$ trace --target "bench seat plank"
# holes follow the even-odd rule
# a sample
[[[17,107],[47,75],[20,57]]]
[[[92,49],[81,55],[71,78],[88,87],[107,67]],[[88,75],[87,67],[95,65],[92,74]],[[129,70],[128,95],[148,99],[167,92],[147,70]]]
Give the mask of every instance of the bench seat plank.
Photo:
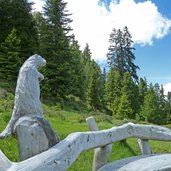
[[[160,154],[156,155],[152,154],[151,155],[147,155],[137,156],[127,158],[110,163],[105,165],[99,169],[97,170],[100,171],[171,171],[171,154]]]

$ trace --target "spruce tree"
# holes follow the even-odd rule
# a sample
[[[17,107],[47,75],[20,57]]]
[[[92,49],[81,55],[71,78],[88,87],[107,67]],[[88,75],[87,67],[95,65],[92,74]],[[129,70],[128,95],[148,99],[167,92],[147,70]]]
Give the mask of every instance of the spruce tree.
[[[88,80],[89,80],[87,84],[86,99],[87,105],[92,107],[94,109],[100,109],[101,107],[101,102],[102,100],[100,96],[101,90],[100,83],[101,85],[101,80],[102,76],[100,68],[94,60],[92,60],[90,64],[90,71],[88,76],[89,76]]]
[[[38,54],[42,54],[41,55],[45,53],[44,50],[45,49],[47,48],[45,44],[45,42],[47,39],[44,40],[44,37],[46,37],[46,34],[43,33],[46,33],[48,31],[47,22],[43,16],[40,12],[34,12],[33,14],[33,18],[35,25],[35,29],[37,33],[37,50]],[[48,41],[47,44],[48,46]]]
[[[113,68],[110,68],[110,70],[107,76],[105,87],[105,99],[106,107],[110,110],[111,110],[114,115],[117,115],[118,106],[120,102],[121,92],[122,84],[122,80],[121,75],[119,71]]]
[[[161,123],[165,123],[167,119],[167,108],[166,110],[167,106],[166,108],[167,104],[166,97],[164,94],[164,89],[162,84],[160,87],[159,83],[156,83],[154,86],[155,92],[158,100],[159,108],[160,119]]]
[[[147,83],[146,78],[142,79],[144,78],[140,78],[138,85],[139,96],[139,100],[138,100],[141,107],[143,105],[145,96],[147,92],[148,86],[147,88]]]
[[[167,97],[166,107],[167,119],[167,123],[170,123],[171,121],[171,92],[168,92]]]
[[[121,99],[122,101],[122,96],[124,96],[123,100],[127,100],[128,101],[127,104],[128,110],[132,112],[127,113],[127,118],[135,119],[135,117],[138,112],[139,107],[138,94],[138,88],[136,84],[134,82],[130,74],[131,73],[126,72],[125,74],[124,72],[124,77],[122,82],[121,95]],[[121,115],[123,114],[118,112],[119,115]],[[119,107],[121,105],[122,105],[120,101]],[[126,99],[125,97],[126,95]],[[126,110],[125,108],[124,110]]]
[[[120,101],[117,112],[117,117],[120,119],[128,118],[132,118],[133,112],[131,105],[131,103],[129,99],[128,98],[128,94],[127,96],[126,92],[122,92],[124,93],[121,95]]]
[[[44,8],[44,18],[45,20],[42,26],[41,34],[41,54],[46,58],[48,62],[46,66],[46,71],[45,73],[47,85],[49,85],[49,93],[54,96],[58,96],[63,97],[71,93],[71,71],[72,69],[70,65],[72,58],[72,56],[70,52],[69,42],[71,37],[68,33],[72,30],[71,29],[69,25],[72,21],[69,17],[70,15],[66,9],[66,7],[67,3],[63,2],[63,0],[47,0],[45,5]]]
[[[113,73],[114,75],[114,70],[115,69],[111,68],[108,73],[106,78],[105,89],[104,99],[106,107],[107,108],[110,110],[111,110],[112,103],[114,99],[113,88],[114,90],[114,78]]]
[[[135,56],[133,52],[135,50],[132,46],[133,43],[131,35],[129,32],[127,27],[126,26],[122,29],[124,30],[118,29],[113,29],[110,35],[109,43],[110,43],[108,50],[107,57],[108,63],[110,67],[113,67],[119,71],[122,75],[126,72],[129,72],[133,78],[134,78],[137,82],[138,78],[136,71],[136,70],[140,68],[138,66],[134,64]]]
[[[1,0],[0,3],[0,32],[1,34],[0,39],[0,43],[4,42],[6,38],[11,32],[11,31],[14,27],[16,30],[16,34],[18,38],[20,40],[22,63],[27,58],[37,52],[37,33],[35,27],[35,25],[31,11],[33,11],[31,7],[32,3],[29,3],[28,0]]]
[[[167,100],[171,105],[171,92],[168,92],[167,96]]]
[[[16,30],[15,27],[7,37],[3,43],[1,43],[0,48],[0,77],[1,79],[5,79],[9,81],[16,81],[17,79],[19,69],[21,66],[21,61],[22,63],[21,56],[21,47],[20,43],[21,43],[20,39],[19,39],[16,34]]]
[[[87,43],[82,53],[81,62],[82,65],[84,69],[85,77],[83,84],[84,86],[85,97],[84,100],[86,102],[87,106],[93,109],[99,109],[101,110],[103,106],[103,102],[104,88],[104,81],[102,72],[99,66],[95,61],[91,59],[91,52],[90,48],[88,44]]]
[[[107,109],[106,108],[105,105],[106,107],[105,100],[105,88],[106,80],[107,76],[105,67],[104,67],[102,72],[100,84],[99,86],[102,87],[99,89],[101,89],[100,93],[100,97],[102,104],[103,108]]]
[[[82,53],[80,49],[80,47],[78,43],[78,41],[76,41],[73,37],[70,47],[72,58],[72,60],[70,64],[72,68],[71,73],[71,78],[72,76],[71,81],[72,81],[71,84],[71,94],[78,97],[82,100],[84,100],[85,94],[85,86],[84,88],[85,79],[86,75],[85,77],[84,65],[81,62]]]
[[[91,61],[91,56],[92,54],[90,48],[88,44],[87,43],[83,51],[82,56],[82,63],[85,64],[86,64],[86,63]]]
[[[163,123],[166,123],[167,121],[167,103],[166,96],[164,94],[164,90],[163,85],[160,86],[159,95],[159,100],[160,114],[161,119]]]
[[[158,98],[156,94],[153,86],[151,84],[144,99],[144,103],[141,109],[140,115],[142,119],[143,117],[146,121],[154,123],[159,123],[157,124],[161,123],[160,112],[158,100]]]
[[[84,100],[86,103],[87,99],[86,101],[87,97],[86,96],[88,88],[88,83],[90,82],[91,68],[90,70],[91,66],[91,51],[88,44],[87,43],[82,53],[81,59],[81,63],[83,67],[85,76],[84,83],[83,82],[84,88]]]
[[[164,90],[163,85],[160,86],[159,95],[159,102],[160,108],[163,112],[161,113],[165,113],[165,108],[166,100],[166,96],[164,94]]]

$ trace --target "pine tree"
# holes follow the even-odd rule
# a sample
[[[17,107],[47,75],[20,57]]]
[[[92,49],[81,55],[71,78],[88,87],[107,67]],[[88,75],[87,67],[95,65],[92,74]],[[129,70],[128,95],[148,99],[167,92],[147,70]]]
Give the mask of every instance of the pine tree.
[[[71,80],[72,81],[71,86],[71,94],[78,97],[82,100],[84,100],[85,94],[85,86],[84,88],[85,79],[86,75],[85,77],[84,65],[81,63],[81,59],[82,53],[80,49],[80,47],[78,43],[78,41],[76,41],[73,37],[73,39],[70,46],[72,58],[71,65],[72,67],[71,74],[72,72],[71,77],[72,77]]]
[[[131,45],[133,44],[132,37],[129,31],[127,26],[126,25],[123,29],[123,37],[124,41],[123,46],[124,51],[123,53],[126,65],[125,64],[125,68],[126,72],[130,73],[131,76],[137,81],[138,81],[138,76],[136,70],[140,68],[138,66],[134,64],[135,58],[135,56],[133,52],[136,49]]]
[[[113,67],[119,71],[122,75],[126,72],[129,72],[133,78],[134,78],[137,82],[138,78],[136,71],[136,70],[140,68],[134,64],[135,57],[133,51],[134,50],[135,50],[132,46],[133,43],[132,38],[129,32],[127,27],[125,26],[123,30],[123,32],[121,29],[115,30],[117,29],[113,29],[111,34],[110,35],[109,43],[110,43],[108,50],[107,57],[108,63],[110,67]]]
[[[15,27],[7,37],[3,43],[1,43],[0,48],[0,75],[1,79],[5,79],[9,81],[16,81],[17,79],[19,69],[21,65],[21,58],[20,54],[21,50],[20,42],[21,42],[19,38],[18,38],[16,34],[16,30]]]
[[[100,97],[103,108],[107,109],[104,107],[106,106],[105,101],[105,90],[106,78],[107,76],[105,67],[104,66],[101,77],[100,85],[99,85],[101,90],[100,93]]]
[[[141,107],[143,105],[145,96],[147,92],[148,87],[147,89],[147,83],[146,78],[142,79],[144,78],[140,78],[140,80],[138,84],[139,98],[139,102]]]
[[[136,117],[138,120],[143,120],[143,118],[141,118],[140,113],[141,109],[142,111],[142,105],[143,107],[145,97],[147,93],[148,89],[146,78],[142,79],[144,78],[140,78],[139,82],[138,83],[138,94],[139,98],[138,96],[139,107]]]
[[[164,90],[163,85],[160,86],[159,95],[159,101],[160,115],[162,121],[160,122],[166,123],[167,121],[167,105],[166,96],[164,94]]]
[[[154,86],[155,91],[158,101],[159,107],[160,121],[162,123],[166,123],[167,119],[167,105],[166,96],[164,94],[164,90],[163,85],[160,86],[157,82]]]
[[[137,86],[134,82],[131,76],[127,71],[125,74],[124,72],[124,77],[122,83],[121,96],[126,96],[127,102],[128,100],[127,106],[129,111],[133,111],[131,112],[133,113],[129,112],[127,115],[127,118],[135,119],[136,114],[137,114],[139,109],[138,94],[138,90]],[[122,115],[122,113],[119,114]],[[125,101],[125,98],[124,99]],[[128,106],[129,105],[131,106]]]
[[[166,100],[166,96],[164,94],[164,90],[163,85],[160,86],[159,95],[159,102],[160,108],[163,112],[161,113],[165,113],[165,108]]]
[[[111,110],[113,99],[114,101],[114,96],[113,92],[114,86],[114,79],[113,75],[114,73],[114,69],[111,68],[108,73],[106,78],[105,89],[104,99],[105,103],[107,109]]]
[[[171,121],[171,92],[168,92],[167,97],[166,107],[167,119],[167,123],[170,123]]]
[[[47,22],[43,16],[40,12],[34,12],[33,14],[33,18],[35,25],[35,29],[37,33],[37,50],[38,54],[43,55],[41,54],[45,54],[44,49],[48,48],[45,46],[45,42],[47,39],[44,40],[44,37],[46,37],[46,34],[43,33],[45,33],[49,30],[46,29],[48,29],[47,24],[48,26]],[[47,44],[48,46],[48,41]]]
[[[82,63],[85,64],[86,64],[86,63],[91,61],[91,56],[92,54],[90,48],[88,44],[87,43],[83,51],[82,56]]]
[[[0,39],[0,43],[4,42],[6,38],[11,31],[14,26],[11,26],[12,21],[11,17],[8,17],[12,15],[10,13],[12,9],[11,4],[9,0],[1,0],[0,3],[0,17],[1,15],[0,20],[0,32],[1,34]]]
[[[88,88],[88,83],[90,82],[91,68],[91,51],[88,44],[87,43],[82,53],[81,62],[81,63],[83,66],[85,75],[85,79],[83,84],[84,86],[84,101],[86,102],[87,97],[86,96]]]
[[[27,58],[37,52],[37,33],[35,29],[35,22],[34,24],[32,13],[31,14],[32,9],[31,7],[32,3],[30,3],[26,0],[1,0],[0,3],[0,32],[1,34],[0,39],[0,43],[4,42],[6,38],[11,32],[11,31],[14,27],[16,30],[16,34],[18,38],[20,40],[22,63]]]
[[[88,81],[89,80],[87,84],[86,103],[87,101],[88,106],[90,106],[94,109],[100,109],[101,107],[101,101],[102,101],[100,96],[101,90],[99,85],[101,84],[101,80],[102,76],[100,68],[94,60],[92,60],[90,64],[90,70],[91,72],[89,73],[89,77]]]
[[[160,112],[158,100],[158,98],[156,94],[153,86],[151,84],[144,99],[144,103],[141,110],[140,115],[143,118],[147,121],[154,123],[159,123],[157,124],[161,123]]]
[[[171,105],[171,92],[168,92],[167,96],[167,100]]]
[[[49,85],[50,92],[49,92],[52,96],[56,96],[64,97],[69,94],[71,93],[71,71],[72,69],[70,65],[72,58],[72,56],[70,50],[69,42],[71,37],[68,33],[72,30],[71,29],[69,25],[72,21],[69,17],[70,15],[66,9],[66,7],[67,3],[63,2],[63,0],[47,0],[45,5],[44,8],[44,19],[41,32],[41,53],[44,57],[45,56],[48,62],[46,66],[46,71],[45,73],[47,85]]]
[[[87,106],[93,109],[99,109],[101,110],[103,106],[104,86],[104,82],[103,75],[99,66],[95,61],[91,59],[91,52],[90,48],[88,44],[87,43],[82,53],[81,62],[82,65],[84,69],[85,76],[84,83],[83,81],[85,96],[84,101],[86,102]]]
[[[133,109],[132,111],[130,100],[128,98],[128,94],[127,96],[126,92],[124,92],[121,97],[119,105],[117,112],[117,115],[119,119],[130,118],[132,118],[133,113]]]
[[[106,107],[110,110],[111,110],[114,115],[116,115],[117,114],[118,106],[120,102],[121,92],[122,85],[122,81],[121,76],[119,71],[114,69],[115,68],[110,68],[110,70],[107,76],[105,87],[105,99]]]

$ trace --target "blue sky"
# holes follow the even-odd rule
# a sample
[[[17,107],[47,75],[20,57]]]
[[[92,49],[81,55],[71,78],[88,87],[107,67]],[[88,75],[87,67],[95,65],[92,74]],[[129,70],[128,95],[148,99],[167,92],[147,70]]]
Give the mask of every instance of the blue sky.
[[[67,8],[72,14],[73,23],[71,25],[76,38],[81,46],[82,50],[85,46],[87,42],[91,48],[92,54],[92,58],[102,64],[106,63],[106,56],[107,52],[109,36],[113,28],[123,28],[123,26],[127,25],[135,43],[134,46],[136,49],[135,54],[136,58],[135,63],[140,67],[140,71],[138,71],[138,75],[142,77],[146,77],[148,82],[163,84],[166,91],[171,91],[171,0],[63,0],[68,3]],[[41,7],[44,2],[43,0],[35,0],[35,9],[41,10]]]
[[[165,87],[166,91],[171,91],[171,28],[170,28],[167,35],[166,34],[163,38],[156,40],[155,38],[152,45],[141,46],[139,45],[135,45],[136,50],[135,54],[136,58],[136,62],[140,67],[140,71],[137,73],[141,76],[146,76],[148,82],[163,84]],[[158,7],[158,11],[165,17],[166,17],[171,20],[171,1],[169,0],[152,0],[153,3]]]
[[[134,46],[136,49],[135,53],[136,59],[136,63],[140,68],[139,72],[138,70],[138,75],[142,77],[146,77],[149,83],[150,82],[155,83],[166,84],[171,83],[171,33],[169,28],[168,34],[159,39],[153,39],[153,43],[149,45],[150,44],[141,45],[143,44],[135,44]],[[154,3],[157,8],[158,8],[158,12],[164,17],[171,19],[171,1],[169,0],[151,0],[150,2]],[[113,1],[109,0],[100,0],[100,3],[104,3],[106,8],[109,10],[108,8],[111,2]],[[147,0],[135,0],[135,3],[143,3]],[[115,2],[117,3],[121,2],[119,0]]]
[[[155,40],[152,45],[148,46],[147,45],[143,47],[139,45],[135,45],[136,50],[135,53],[136,59],[136,63],[140,68],[140,70],[138,72],[138,74],[142,77],[146,76],[147,80],[150,82],[155,83],[157,82],[161,84],[166,84],[171,82],[171,47],[170,49],[171,41],[171,34],[168,34],[167,36],[162,39],[158,40]]]
[[[138,65],[139,65],[141,69],[139,73],[142,77],[143,75],[147,77],[149,81],[153,82],[158,82],[162,84],[167,84],[165,83],[171,82],[171,32],[169,31],[167,35],[164,37],[158,40],[154,40],[153,44],[149,46],[147,45],[145,46],[135,45],[136,51],[135,53],[136,57],[136,61]],[[171,1],[169,0],[152,0],[153,3],[158,7],[158,11],[164,16],[170,19],[171,19]]]

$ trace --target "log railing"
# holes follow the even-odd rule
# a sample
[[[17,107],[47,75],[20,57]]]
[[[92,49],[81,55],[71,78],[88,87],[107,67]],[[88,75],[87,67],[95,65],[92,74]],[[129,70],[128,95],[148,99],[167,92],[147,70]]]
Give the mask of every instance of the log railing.
[[[94,122],[92,117],[87,119],[90,130],[94,130],[89,132],[81,132],[73,133],[69,135],[63,140],[48,150],[28,159],[21,162],[15,163],[8,160],[2,152],[0,154],[0,170],[3,171],[62,171],[66,171],[83,151],[98,148],[99,150],[96,149],[93,167],[94,171],[105,165],[107,161],[110,151],[112,143],[126,139],[132,137],[140,139],[139,141],[143,154],[150,154],[150,148],[148,144],[148,140],[171,141],[171,132],[169,129],[157,126],[151,125],[144,125],[129,123],[116,127],[109,129],[98,131],[97,127]],[[103,155],[103,158],[98,157]]]

